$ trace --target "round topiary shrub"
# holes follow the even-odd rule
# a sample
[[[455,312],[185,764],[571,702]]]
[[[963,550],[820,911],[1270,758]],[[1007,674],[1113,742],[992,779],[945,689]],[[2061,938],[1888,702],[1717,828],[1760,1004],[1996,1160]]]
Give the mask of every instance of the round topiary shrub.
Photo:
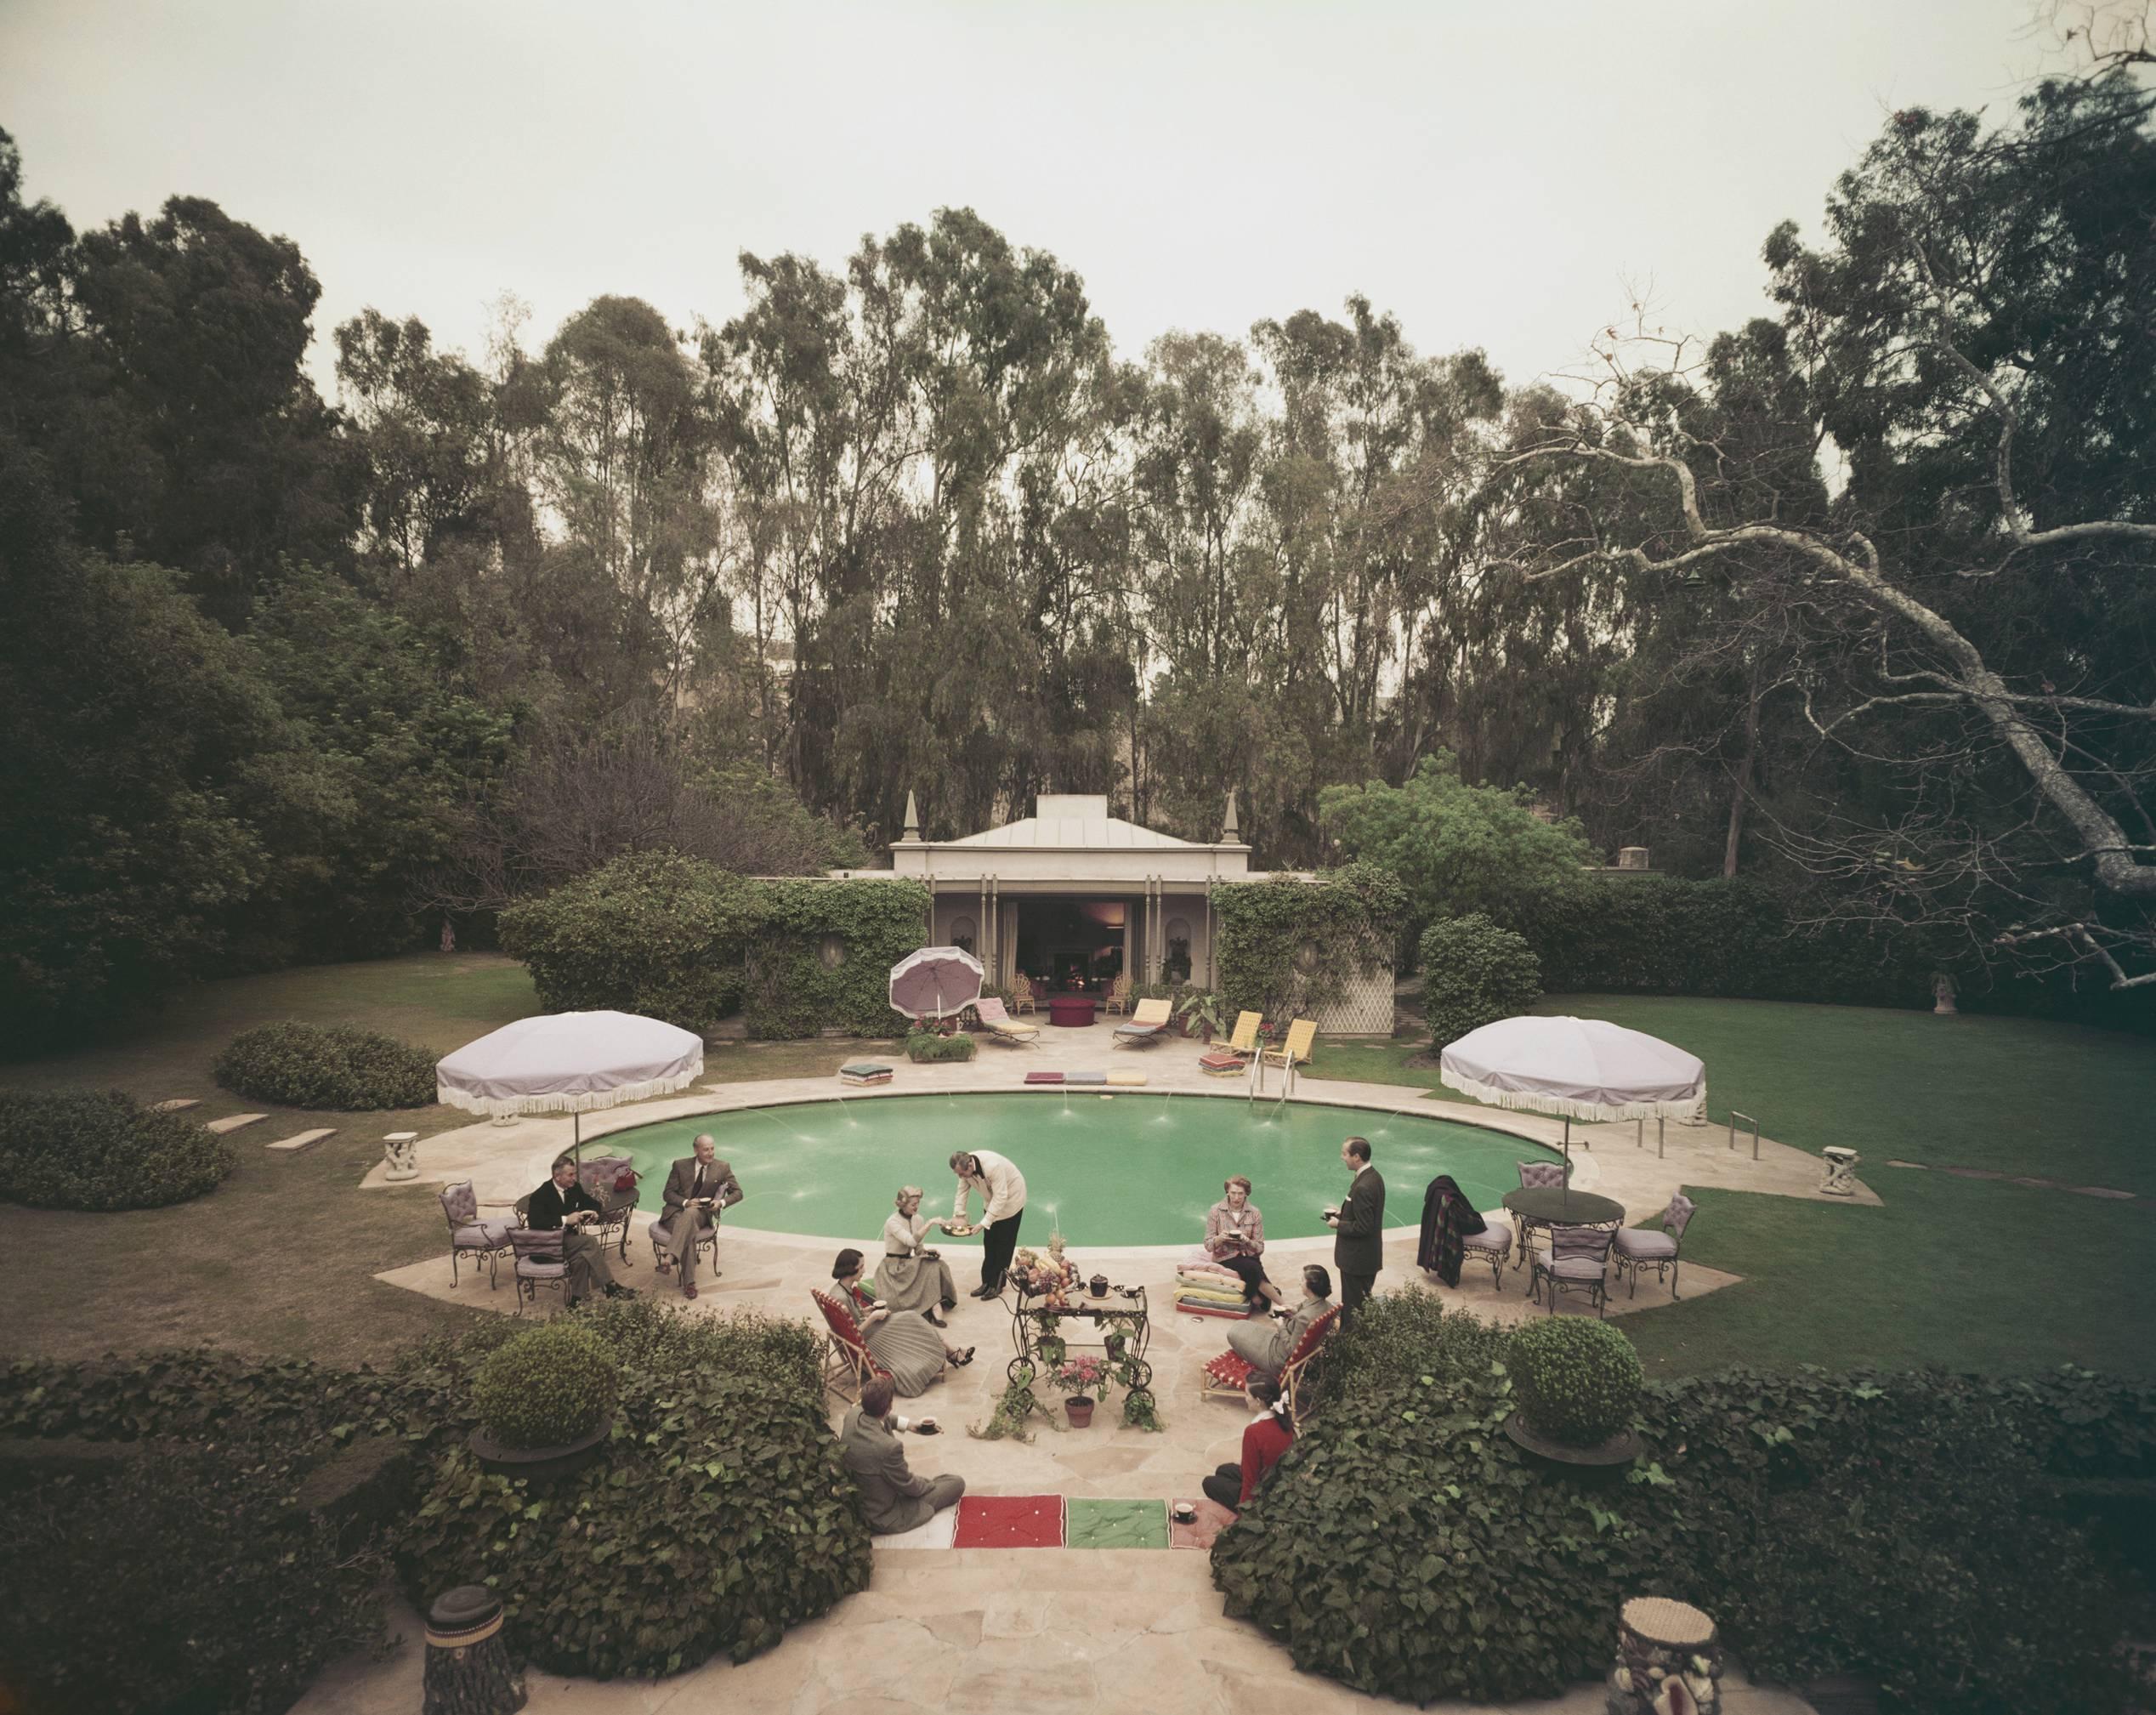
[[[1595,1446],[1629,1427],[1637,1410],[1644,1378],[1640,1360],[1626,1336],[1603,1320],[1550,1316],[1529,1320],[1513,1332],[1507,1349],[1508,1366],[1527,1424],[1539,1434],[1570,1446]]]
[[[237,1166],[235,1146],[182,1116],[149,1110],[123,1092],[68,1091],[11,1095],[0,1101],[0,1199],[39,1207],[99,1211],[164,1207],[199,1196],[214,1189]]]
[[[256,1027],[234,1038],[214,1064],[214,1076],[220,1085],[249,1098],[298,1108],[356,1110],[423,1106],[436,1100],[435,1054],[377,1032],[287,1021]]]
[[[472,1403],[485,1434],[503,1447],[522,1450],[563,1446],[598,1431],[614,1410],[620,1392],[621,1366],[606,1344],[587,1329],[565,1320],[549,1323],[511,1339],[485,1360],[473,1381]]]
[[[1434,1047],[1440,1048],[1483,1025],[1525,1012],[1543,992],[1540,960],[1521,935],[1500,927],[1486,916],[1477,913],[1432,923],[1421,937],[1419,957],[1424,975],[1423,1001]]]

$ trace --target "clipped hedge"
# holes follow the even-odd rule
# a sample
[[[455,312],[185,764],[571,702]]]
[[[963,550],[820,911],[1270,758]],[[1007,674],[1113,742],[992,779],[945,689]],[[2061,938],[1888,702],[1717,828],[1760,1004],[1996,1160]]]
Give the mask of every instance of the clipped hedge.
[[[1909,1715],[2004,1715],[2013,1709],[2129,1707],[2117,1644],[2129,1622],[2119,1570],[2068,1518],[2062,1497],[2073,1479],[2147,1480],[2156,1470],[2156,1388],[2065,1371],[2050,1378],[1994,1381],[1938,1375],[1725,1374],[1647,1388],[1639,1406],[1649,1450],[1616,1488],[1542,1469],[1501,1433],[1518,1399],[1513,1373],[1444,1314],[1387,1309],[1367,1337],[1351,1326],[1328,1355],[1327,1399],[1277,1471],[1213,1548],[1213,1576],[1231,1614],[1248,1617],[1290,1647],[1298,1667],[1411,1703],[1451,1696],[1493,1702],[1553,1695],[1608,1667],[1610,1616],[1626,1596],[1665,1593],[1705,1607],[1756,1677],[1788,1682],[1836,1672],[1875,1677]],[[1427,1367],[1411,1377],[1418,1326]]]
[[[38,1207],[99,1212],[163,1207],[187,1201],[214,1190],[237,1166],[236,1147],[181,1115],[156,1112],[123,1092],[11,1093],[0,1101],[0,1199]]]
[[[1643,1367],[1628,1337],[1603,1320],[1552,1316],[1529,1319],[1512,1332],[1506,1357],[1528,1425],[1542,1436],[1569,1445],[1587,1447],[1600,1444],[1629,1427],[1637,1409],[1644,1381]]]
[[[760,923],[746,944],[744,1020],[752,1038],[803,1039],[831,1028],[864,1036],[888,1036],[902,1020],[888,1002],[890,968],[922,944],[932,896],[924,883],[894,878],[768,880],[755,884]]]
[[[1410,906],[1406,891],[1391,872],[1368,863],[1353,863],[1308,882],[1281,875],[1262,882],[1215,883],[1211,895],[1217,928],[1218,990],[1230,1011],[1257,1010],[1268,1019],[1308,1017],[1343,997],[1351,980],[1388,965]]]
[[[574,1442],[599,1428],[613,1411],[620,1390],[620,1366],[612,1351],[587,1328],[566,1319],[525,1332],[500,1347],[480,1365],[472,1386],[472,1404],[485,1433],[502,1446],[520,1449],[554,1447]]]
[[[424,1106],[436,1100],[435,1054],[380,1033],[287,1020],[256,1027],[234,1038],[215,1061],[213,1072],[219,1085],[249,1098],[298,1108],[355,1111]]]
[[[1434,922],[1423,933],[1419,944],[1419,967],[1424,974],[1423,1001],[1434,1048],[1442,1048],[1486,1024],[1525,1013],[1542,994],[1540,963],[1522,935],[1499,927],[1485,915],[1476,913]]]
[[[706,861],[672,851],[627,854],[538,899],[520,901],[499,914],[500,945],[530,968],[542,1003],[548,1011],[615,1010],[643,1014],[701,1032],[739,1006],[743,989],[742,953],[746,938],[759,918],[754,885]]]
[[[812,1336],[804,1326],[744,1318],[740,1326],[675,1316],[644,1303],[610,1303],[586,1320],[595,1335],[624,1360],[620,1416],[603,1459],[576,1475],[542,1485],[485,1473],[460,1444],[438,1452],[423,1502],[399,1545],[400,1576],[416,1605],[453,1583],[483,1581],[502,1595],[512,1649],[549,1672],[606,1678],[678,1672],[723,1650],[739,1661],[776,1644],[787,1627],[818,1616],[868,1583],[871,1546],[857,1492],[826,1423]]]

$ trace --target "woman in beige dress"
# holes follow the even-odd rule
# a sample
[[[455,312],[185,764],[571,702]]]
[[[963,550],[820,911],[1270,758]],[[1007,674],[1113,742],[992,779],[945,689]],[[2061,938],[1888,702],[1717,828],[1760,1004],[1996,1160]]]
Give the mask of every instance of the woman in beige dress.
[[[922,1239],[930,1229],[948,1229],[948,1221],[928,1221],[918,1213],[924,1194],[921,1188],[908,1185],[898,1191],[894,1212],[887,1218],[882,1235],[883,1256],[876,1280],[877,1296],[895,1314],[917,1310],[932,1326],[945,1326],[938,1312],[956,1308],[956,1288],[950,1269],[935,1250],[924,1248]]]

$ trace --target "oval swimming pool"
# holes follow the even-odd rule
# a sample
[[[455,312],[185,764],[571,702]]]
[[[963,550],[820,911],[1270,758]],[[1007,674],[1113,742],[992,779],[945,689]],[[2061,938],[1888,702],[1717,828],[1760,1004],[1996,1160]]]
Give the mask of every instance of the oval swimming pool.
[[[1076,1092],[901,1096],[796,1104],[681,1118],[587,1139],[585,1150],[630,1155],[643,1176],[640,1203],[655,1211],[670,1162],[689,1154],[693,1137],[708,1130],[743,1186],[744,1200],[727,1212],[727,1224],[766,1231],[827,1236],[872,1247],[902,1184],[923,1186],[925,1215],[948,1215],[956,1182],[946,1163],[951,1152],[983,1147],[1007,1156],[1026,1177],[1030,1200],[1019,1242],[1041,1245],[1057,1225],[1074,1247],[1185,1244],[1201,1238],[1206,1215],[1230,1173],[1248,1175],[1270,1240],[1326,1235],[1320,1209],[1338,1203],[1349,1184],[1338,1147],[1352,1133],[1368,1137],[1387,1189],[1387,1225],[1417,1225],[1426,1185],[1435,1174],[1450,1172],[1479,1208],[1494,1209],[1517,1184],[1516,1161],[1556,1158],[1538,1144],[1474,1126],[1418,1116],[1302,1103],[1251,1105],[1240,1098]]]

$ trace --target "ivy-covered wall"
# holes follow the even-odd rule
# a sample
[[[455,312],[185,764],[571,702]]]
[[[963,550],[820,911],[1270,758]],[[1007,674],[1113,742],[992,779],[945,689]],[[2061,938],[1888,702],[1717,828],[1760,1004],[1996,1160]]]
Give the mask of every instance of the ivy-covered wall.
[[[1219,989],[1229,1012],[1256,1008],[1270,1019],[1313,1016],[1345,999],[1353,986],[1387,968],[1409,907],[1406,892],[1390,871],[1358,862],[1307,882],[1281,876],[1260,882],[1215,883],[1211,896],[1218,928]]]
[[[894,1034],[901,1021],[888,1006],[889,968],[922,945],[931,895],[926,884],[911,879],[778,880],[757,883],[760,923],[747,940],[743,1014],[750,1036],[765,1039],[808,1038],[828,1028],[878,1036]]]

